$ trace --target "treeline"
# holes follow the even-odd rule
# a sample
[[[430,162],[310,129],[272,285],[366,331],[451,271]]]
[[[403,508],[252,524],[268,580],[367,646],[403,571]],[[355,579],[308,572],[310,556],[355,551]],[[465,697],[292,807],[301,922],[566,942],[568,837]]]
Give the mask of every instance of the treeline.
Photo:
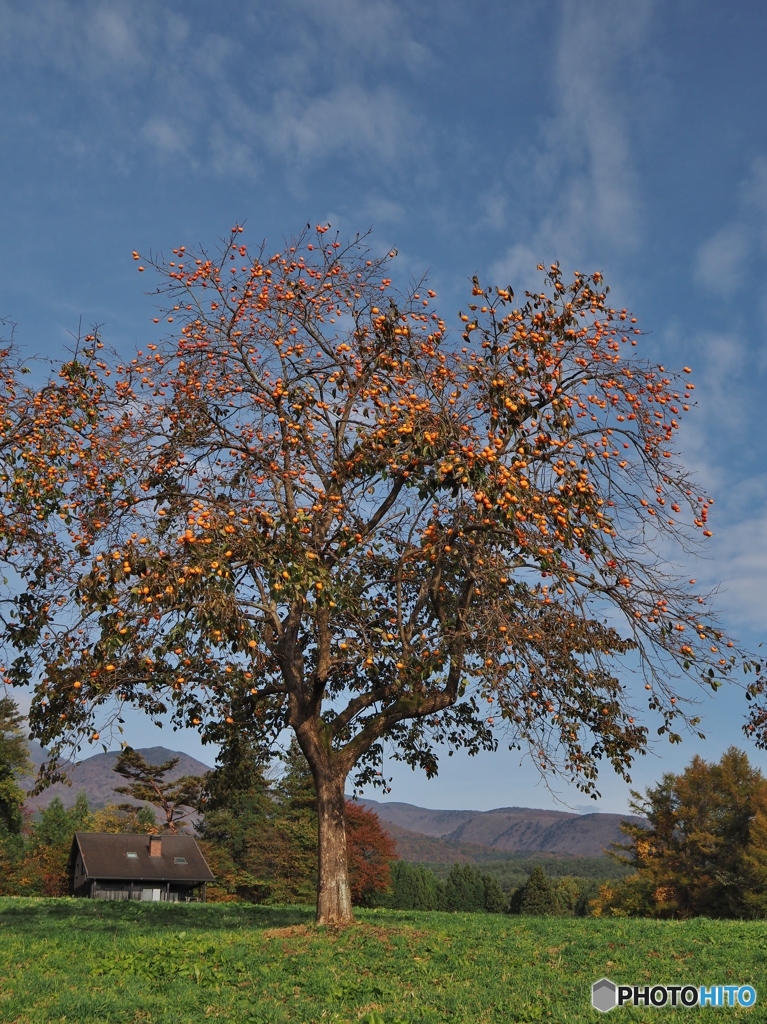
[[[613,849],[614,877],[610,880],[547,877],[539,864],[525,882],[512,890],[507,908],[510,913],[537,914],[591,914],[598,916],[686,919],[698,916],[726,919],[763,919],[767,917],[767,781],[742,750],[732,747],[716,762],[708,762],[698,755],[681,774],[666,773],[659,784],[647,789],[644,796],[634,791],[630,808],[648,823],[624,822],[621,827],[626,841]],[[447,884],[421,866],[416,880],[408,879],[399,896],[395,890],[391,897],[415,908],[439,907],[447,909]],[[480,891],[475,877],[475,892]]]
[[[539,865],[535,866],[523,883],[510,892],[506,891],[495,876],[470,864],[454,865],[444,880],[423,865],[397,861],[391,868],[391,889],[376,900],[376,905],[406,910],[507,913],[566,916],[585,916],[590,913],[591,902],[599,893],[599,883],[593,880],[571,876],[548,878]]]
[[[470,860],[477,869],[494,876],[505,891],[510,892],[524,883],[534,869],[538,866],[547,877],[552,879],[570,877],[597,882],[613,882],[630,873],[630,868],[610,857],[570,857],[554,855],[532,856],[528,853],[519,853],[499,859]],[[445,881],[453,865],[440,862],[427,862],[419,859],[419,863],[433,872],[439,880]]]

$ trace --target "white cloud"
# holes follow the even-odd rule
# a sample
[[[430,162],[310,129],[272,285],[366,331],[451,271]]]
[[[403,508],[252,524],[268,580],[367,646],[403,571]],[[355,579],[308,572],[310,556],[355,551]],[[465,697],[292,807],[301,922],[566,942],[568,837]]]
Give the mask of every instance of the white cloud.
[[[420,74],[433,66],[433,59],[427,46],[415,38],[413,13],[408,4],[395,3],[390,0],[335,0],[331,3],[319,3],[315,0],[288,0],[283,10],[291,25],[291,46],[278,56],[281,67],[303,82],[329,72],[333,79],[352,78],[357,80],[372,68],[396,66],[410,74]],[[255,17],[261,24],[261,15]]]
[[[606,254],[636,249],[642,235],[642,203],[633,154],[637,118],[642,115],[643,89],[631,78],[639,65],[650,83],[654,75],[642,64],[652,8],[651,1],[611,9],[594,2],[564,2],[552,68],[542,71],[549,84],[554,112],[540,127],[538,137],[527,151],[519,148],[508,170],[509,190],[520,195],[515,211],[509,203],[505,208],[497,203],[498,185],[487,192],[492,210],[505,213],[510,229],[526,240],[515,245],[496,263],[496,270],[508,274],[524,267],[530,253],[535,255],[533,263],[558,259],[566,266],[586,270],[603,269]]]
[[[720,294],[725,294],[737,288],[744,280],[744,272],[753,242],[750,231],[745,225],[736,223],[724,227],[698,249],[695,260],[695,280],[701,285]]]
[[[182,126],[171,124],[169,120],[161,116],[156,116],[149,119],[143,127],[141,132],[142,136],[161,156],[166,158],[178,155],[184,152],[187,147],[186,132]]]
[[[401,225],[406,221],[407,213],[403,204],[382,196],[372,195],[362,203],[359,213],[359,224],[364,225],[368,223],[376,226],[391,225]]]
[[[96,9],[88,26],[89,49],[92,54],[97,53],[102,59],[106,58],[111,61],[128,62],[135,63],[139,58],[139,49],[134,31],[128,24],[122,12],[110,6]]]
[[[394,166],[410,158],[415,135],[413,118],[405,102],[387,86],[366,93],[348,84],[325,95],[309,99],[300,94],[283,91],[275,95],[272,110],[268,117],[260,121],[262,143],[267,149],[294,165],[302,166],[315,160],[352,154],[374,162],[376,166]]]
[[[81,96],[78,124],[83,150],[92,156],[98,146],[114,161],[150,158],[162,162],[181,153],[193,154],[195,169],[251,179],[266,156],[285,168],[300,192],[300,175],[338,159],[363,163],[371,178],[403,174],[417,152],[422,160],[429,145],[423,119],[406,98],[409,81],[430,64],[427,48],[416,38],[408,6],[384,0],[338,0],[331,4],[291,0],[269,12],[244,9],[221,30],[210,31],[210,18],[186,17],[145,0],[122,6],[103,0],[28,0],[23,6],[0,0],[0,55],[17,62],[35,89],[51,90],[51,79],[65,79],[64,97]],[[51,125],[51,142],[57,144],[56,130]]]
[[[744,179],[736,192],[736,211],[730,223],[726,224],[698,248],[694,261],[694,278],[700,286],[713,290],[722,295],[748,286],[751,260],[755,253],[767,247],[767,159],[760,156],[753,160]]]
[[[718,603],[726,612],[734,632],[752,629],[762,634],[767,616],[767,514],[759,516],[749,516],[739,522],[727,524],[716,536],[716,564],[718,571],[722,573],[722,590]],[[743,501],[740,505],[742,512],[754,505]]]

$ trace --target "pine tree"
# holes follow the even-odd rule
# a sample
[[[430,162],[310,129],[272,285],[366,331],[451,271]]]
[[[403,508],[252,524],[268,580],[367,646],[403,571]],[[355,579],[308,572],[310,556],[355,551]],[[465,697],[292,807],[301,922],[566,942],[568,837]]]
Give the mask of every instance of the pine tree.
[[[393,909],[412,910],[445,910],[445,885],[436,878],[433,872],[419,864],[397,861],[391,865],[391,891],[384,901],[385,905]]]
[[[153,805],[161,809],[165,817],[162,827],[174,835],[178,830],[178,823],[190,814],[199,805],[202,794],[202,778],[198,776],[183,776],[171,781],[164,777],[175,768],[180,760],[177,756],[159,764],[150,764],[138,751],[126,746],[118,757],[113,771],[131,781],[126,786],[115,787],[115,792]],[[134,805],[126,804],[119,805],[121,810],[130,811]]]
[[[554,915],[558,913],[559,909],[555,892],[553,887],[540,866],[535,866],[526,882],[513,893],[509,905],[509,912],[527,915]]]
[[[276,825],[278,806],[271,788],[265,759],[246,734],[231,733],[219,752],[215,769],[205,777],[201,818],[195,827],[209,863],[217,878],[216,886],[225,898],[235,898],[257,903],[275,901],[282,894],[274,884],[280,867],[287,859],[284,839]]]
[[[482,878],[484,891],[483,906],[485,911],[491,913],[503,913],[507,907],[508,900],[497,878],[491,874],[483,873]]]
[[[275,894],[285,902],[311,903],[315,896],[317,884],[317,845],[318,839],[317,796],[310,768],[297,742],[293,739],[284,757],[285,771],[275,788],[275,794],[278,805],[275,820],[276,831],[280,841],[276,848],[277,856],[274,861],[275,879]]]
[[[460,865],[455,863],[447,879],[445,885],[445,897],[446,909],[452,911],[474,912],[484,909],[485,888],[481,874],[469,864]]]
[[[25,796],[17,780],[31,770],[27,743],[23,731],[23,719],[15,702],[10,697],[2,697],[0,701],[0,842],[8,836],[21,834],[23,820],[22,812]]]
[[[401,861],[394,864],[391,869],[391,891],[385,904],[393,909],[408,910],[415,909],[415,878],[412,864]]]

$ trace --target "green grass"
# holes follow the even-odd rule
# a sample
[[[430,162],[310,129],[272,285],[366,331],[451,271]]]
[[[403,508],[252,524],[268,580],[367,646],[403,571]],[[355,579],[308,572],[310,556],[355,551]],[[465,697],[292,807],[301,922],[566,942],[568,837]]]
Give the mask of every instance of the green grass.
[[[695,921],[685,923],[589,919],[562,919],[386,911],[358,911],[358,925],[340,932],[314,929],[310,908],[274,908],[233,905],[175,905],[5,898],[0,899],[0,1021],[16,1024],[139,1022],[178,1024],[213,1021],[250,1022],[336,1022],[452,1024],[607,1021],[612,1022],[661,1022],[676,1014],[689,1021],[713,1013],[729,1021],[767,1022],[767,923]],[[590,1008],[590,984],[604,974],[620,983],[751,983],[763,1001],[750,1010],[617,1009],[604,1018]]]

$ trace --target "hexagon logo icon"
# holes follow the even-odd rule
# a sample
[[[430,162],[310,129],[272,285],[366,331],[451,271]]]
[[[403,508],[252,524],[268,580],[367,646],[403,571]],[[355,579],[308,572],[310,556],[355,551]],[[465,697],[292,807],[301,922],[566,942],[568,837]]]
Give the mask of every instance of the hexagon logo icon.
[[[607,978],[603,978],[593,983],[591,999],[593,1008],[604,1014],[615,1007],[617,1003],[617,986]]]

